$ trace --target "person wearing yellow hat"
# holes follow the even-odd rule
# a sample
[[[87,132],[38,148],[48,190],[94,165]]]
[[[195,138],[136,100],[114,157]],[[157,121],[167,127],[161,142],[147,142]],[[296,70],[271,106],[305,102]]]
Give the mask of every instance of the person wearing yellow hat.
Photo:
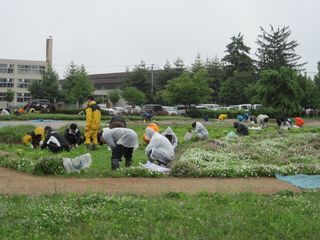
[[[38,127],[34,129],[36,130],[27,133],[23,136],[22,141],[23,145],[29,146],[33,149],[38,147],[41,146],[44,140],[44,132],[45,132],[44,128],[40,127]]]
[[[90,99],[88,101],[88,105],[85,112],[86,112],[86,116],[85,137],[85,143],[87,148],[92,150],[96,150],[97,148],[98,142],[97,137],[100,126],[101,118],[101,112],[99,107],[94,100]]]

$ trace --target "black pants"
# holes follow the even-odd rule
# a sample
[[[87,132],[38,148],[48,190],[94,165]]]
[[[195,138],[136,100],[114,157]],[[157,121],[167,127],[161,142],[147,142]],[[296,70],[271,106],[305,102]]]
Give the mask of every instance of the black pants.
[[[125,159],[132,159],[133,148],[129,148],[125,147],[122,145],[116,145],[116,149],[115,147],[112,151],[112,159],[121,159],[123,155]]]
[[[111,167],[111,168],[113,171],[119,168],[119,160],[120,162],[123,155],[125,158],[125,166],[127,167],[131,166],[132,160],[132,158],[133,148],[128,148],[121,145],[115,145],[117,146],[113,149],[112,150]]]

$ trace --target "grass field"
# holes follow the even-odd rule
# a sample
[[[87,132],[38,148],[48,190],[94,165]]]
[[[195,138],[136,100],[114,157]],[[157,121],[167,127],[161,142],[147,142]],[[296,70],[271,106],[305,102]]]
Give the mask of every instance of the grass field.
[[[128,195],[120,196],[110,196],[97,194],[85,195],[57,195],[36,197],[18,196],[14,197],[0,196],[0,239],[137,239],[271,239],[319,239],[320,231],[319,225],[320,213],[319,192],[309,192],[297,194],[289,192],[280,192],[272,196],[255,195],[250,193],[233,195],[209,194],[204,192],[196,195],[188,195],[181,193],[168,193],[158,197]]]
[[[272,176],[276,173],[289,174],[301,173],[320,174],[320,129],[315,127],[305,127],[301,129],[293,129],[289,131],[280,131],[274,125],[261,131],[251,131],[249,136],[230,139],[226,138],[227,133],[233,130],[231,123],[215,121],[206,125],[209,131],[209,139],[201,142],[184,142],[183,138],[190,125],[185,123],[172,121],[171,126],[179,139],[179,144],[173,164],[171,174],[175,176],[208,177],[225,177]],[[10,167],[18,170],[32,173],[34,167],[41,159],[53,156],[60,157],[75,157],[87,153],[87,149],[83,145],[76,149],[58,154],[54,154],[48,151],[33,150],[20,144],[22,134],[34,128],[30,126],[20,126],[18,127],[4,127],[0,128],[0,150],[0,166]],[[111,151],[108,151],[106,146],[99,146],[98,151],[91,151],[93,162],[92,166],[87,170],[71,175],[85,177],[114,176],[159,176],[140,167],[138,163],[144,163],[148,160],[145,154],[145,145],[141,139],[147,124],[141,123],[131,123],[127,126],[133,129],[138,133],[140,144],[139,149],[134,152],[133,159],[133,168],[122,168],[116,172],[112,172],[110,164]],[[169,125],[160,123],[161,131],[165,130]],[[62,133],[63,127],[58,130]],[[64,175],[66,173],[58,173]]]

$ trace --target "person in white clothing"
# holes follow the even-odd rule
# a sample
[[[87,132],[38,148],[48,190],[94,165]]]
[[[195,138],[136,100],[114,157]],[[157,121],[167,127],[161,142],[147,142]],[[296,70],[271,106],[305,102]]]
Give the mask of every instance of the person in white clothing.
[[[176,148],[178,144],[178,139],[176,135],[173,131],[171,127],[169,127],[161,134],[164,136],[170,141],[174,149],[176,149]]]
[[[193,122],[192,124],[192,128],[195,130],[192,130],[192,132],[195,136],[201,140],[207,139],[208,137],[208,132],[206,128],[199,122]]]
[[[146,148],[145,152],[149,160],[149,161],[154,162],[159,165],[164,165],[166,166],[173,160],[174,156],[174,148],[173,146],[167,138],[159,133],[155,132],[153,129],[149,128],[146,129],[146,134],[149,139],[151,139],[147,147]]]
[[[100,143],[106,143],[110,147],[112,151],[111,162],[111,167],[113,171],[119,168],[119,160],[120,162],[123,155],[125,159],[125,166],[127,167],[131,166],[132,162],[132,155],[134,150],[138,148],[138,138],[137,134],[134,130],[126,128],[114,128],[110,129],[105,127],[102,132],[102,136],[100,138]]]

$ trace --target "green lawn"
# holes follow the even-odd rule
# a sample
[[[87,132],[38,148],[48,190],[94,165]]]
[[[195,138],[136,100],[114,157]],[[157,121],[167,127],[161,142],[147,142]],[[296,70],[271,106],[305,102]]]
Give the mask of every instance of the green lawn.
[[[58,195],[34,197],[20,196],[11,197],[0,195],[0,239],[122,239],[208,239],[300,239],[319,239],[320,231],[319,225],[320,219],[320,192],[293,193],[289,192],[281,192],[271,196],[267,196],[245,193],[246,194],[228,195],[201,193],[194,195],[188,195],[181,193],[168,193],[157,197],[128,195],[118,196],[111,196],[99,194],[79,195]]]

